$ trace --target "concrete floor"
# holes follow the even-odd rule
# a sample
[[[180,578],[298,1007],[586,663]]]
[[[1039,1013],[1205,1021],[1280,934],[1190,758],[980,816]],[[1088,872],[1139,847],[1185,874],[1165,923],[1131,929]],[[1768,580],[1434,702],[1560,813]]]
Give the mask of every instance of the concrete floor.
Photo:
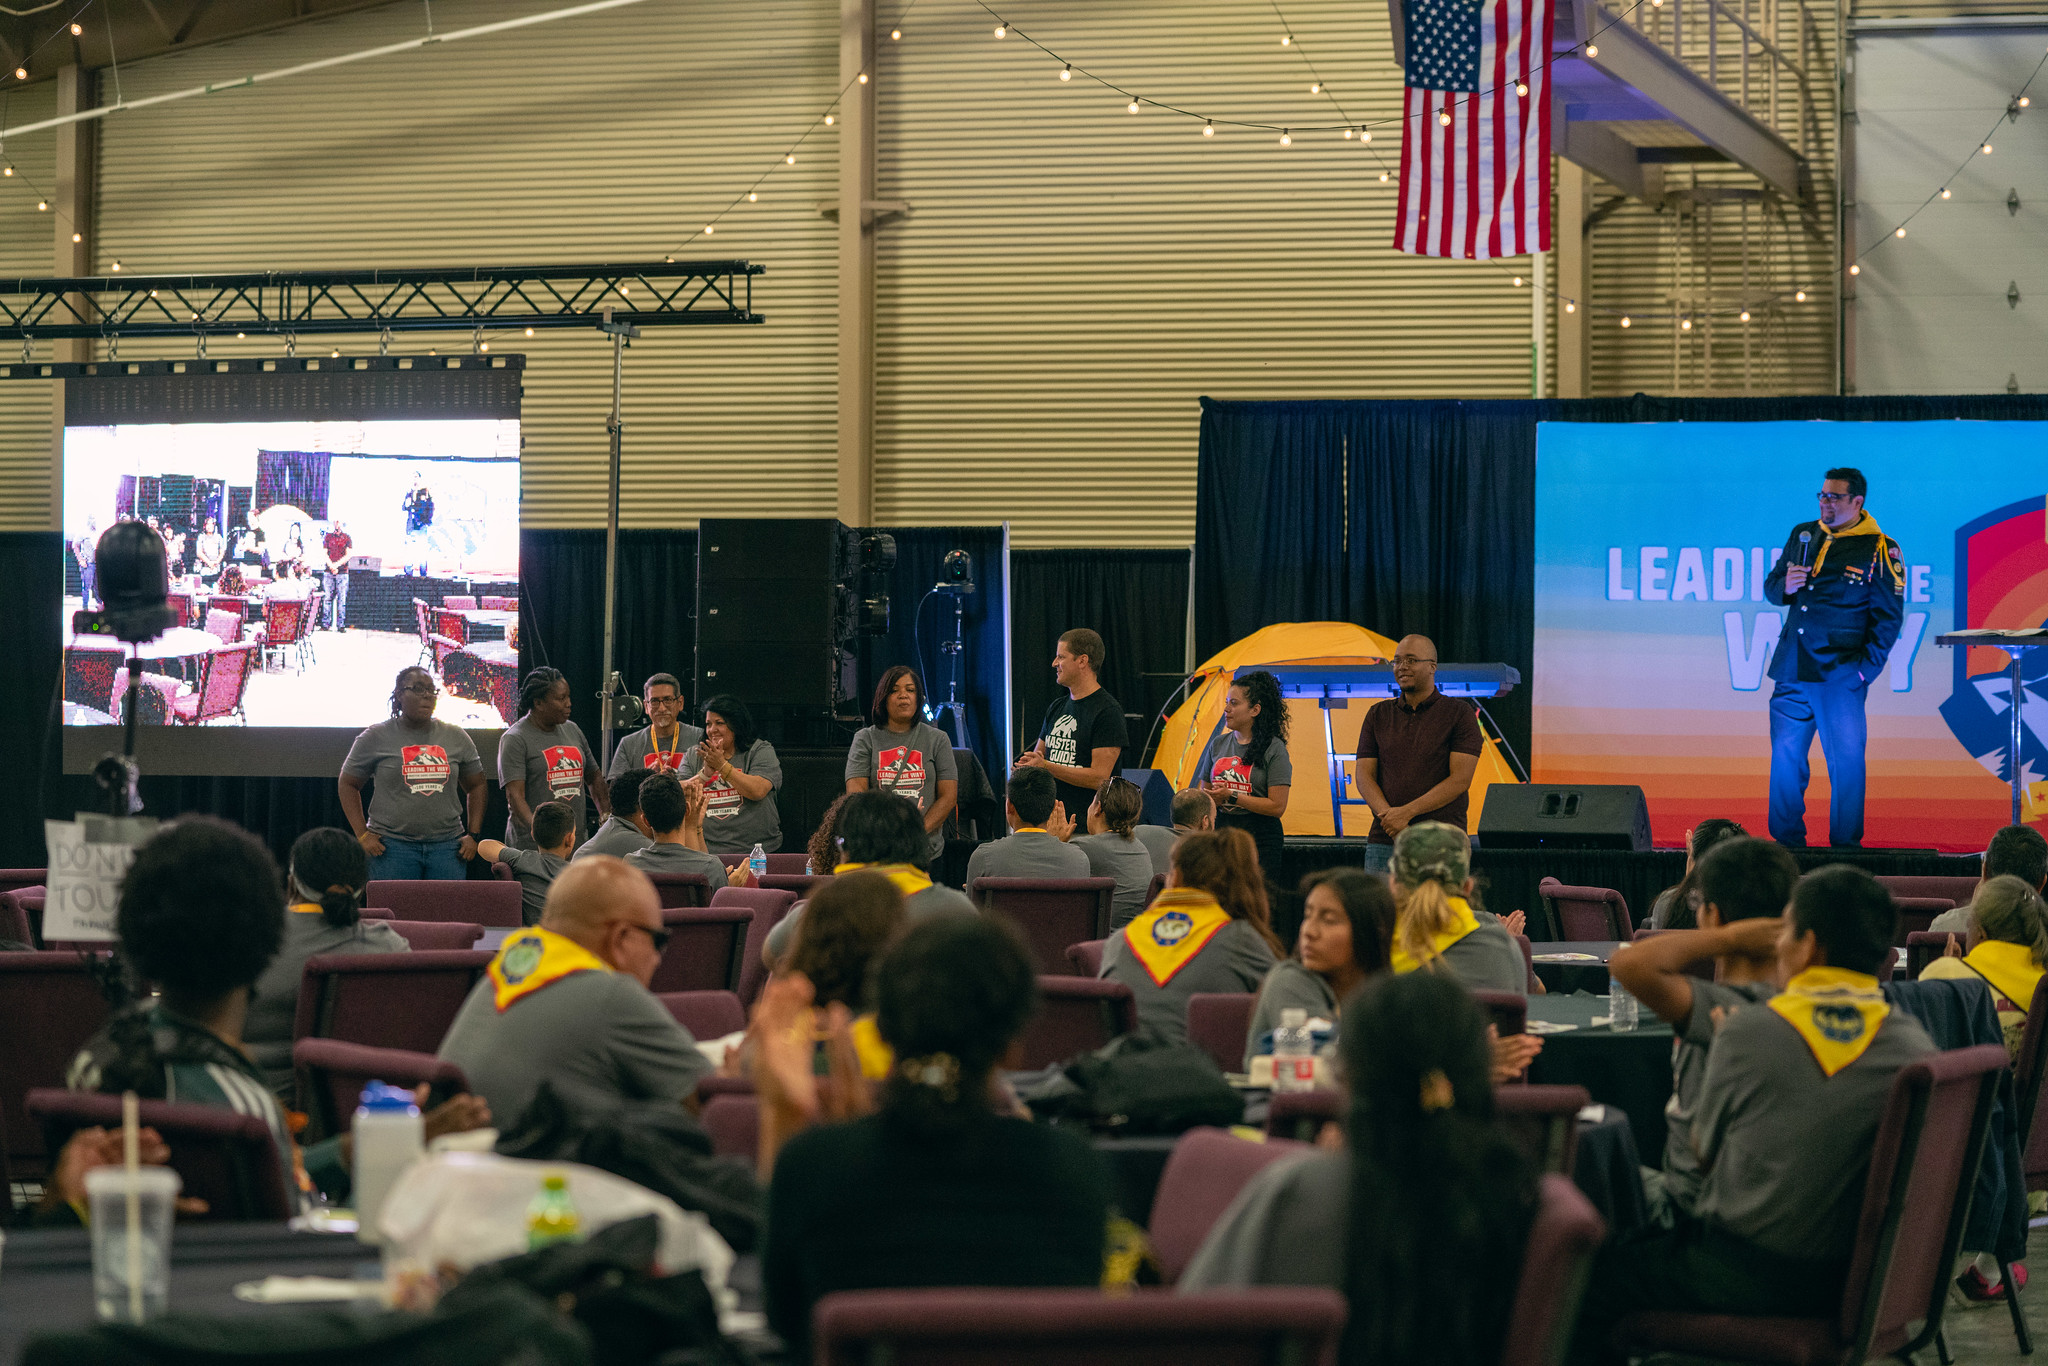
[[[2019,1355],[2009,1312],[2005,1306],[1961,1309],[1952,1294],[1944,1321],[1944,1335],[1950,1354],[1960,1366],[2017,1366],[2023,1362],[2040,1362],[2048,1366],[2048,1287],[2038,1278],[2041,1271],[2048,1270],[2048,1228],[2036,1227],[2030,1235],[2028,1265],[2033,1278],[2019,1299],[2037,1350],[2032,1358]],[[1915,1358],[1923,1366],[1936,1366],[1938,1356],[1931,1350]]]

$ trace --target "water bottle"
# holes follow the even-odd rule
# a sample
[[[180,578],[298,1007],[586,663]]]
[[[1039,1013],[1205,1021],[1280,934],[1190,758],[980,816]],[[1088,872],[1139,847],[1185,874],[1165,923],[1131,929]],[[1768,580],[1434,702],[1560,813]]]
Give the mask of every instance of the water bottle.
[[[549,1172],[543,1177],[541,1189],[529,1205],[527,1213],[528,1249],[535,1250],[557,1243],[574,1240],[580,1232],[580,1216],[568,1193],[566,1175],[560,1172]]]
[[[760,879],[766,875],[768,867],[767,855],[761,843],[757,842],[752,848],[748,858],[748,867],[756,885],[759,885]]]
[[[1610,1028],[1615,1031],[1634,1031],[1639,1023],[1639,1003],[1618,980],[1610,976]]]
[[[379,1243],[378,1216],[389,1193],[405,1169],[424,1152],[423,1119],[411,1092],[373,1080],[365,1087],[353,1119],[353,1196],[358,1219],[358,1238],[365,1243]]]
[[[1273,1061],[1274,1065],[1273,1088],[1275,1092],[1302,1092],[1314,1089],[1315,1069],[1313,1042],[1307,1023],[1307,1011],[1302,1008],[1288,1008],[1282,1010],[1280,1027],[1274,1031]]]

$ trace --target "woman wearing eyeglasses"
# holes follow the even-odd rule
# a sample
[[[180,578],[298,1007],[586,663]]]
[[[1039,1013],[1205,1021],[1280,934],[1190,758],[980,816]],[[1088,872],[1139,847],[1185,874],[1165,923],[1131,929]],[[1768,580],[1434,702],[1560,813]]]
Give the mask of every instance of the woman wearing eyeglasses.
[[[391,697],[392,717],[361,732],[353,743],[337,782],[341,808],[370,860],[369,879],[462,879],[467,861],[475,857],[486,801],[486,779],[479,753],[466,731],[434,717],[439,690],[431,672],[411,665],[399,672]],[[361,791],[368,782],[373,792],[366,815]]]

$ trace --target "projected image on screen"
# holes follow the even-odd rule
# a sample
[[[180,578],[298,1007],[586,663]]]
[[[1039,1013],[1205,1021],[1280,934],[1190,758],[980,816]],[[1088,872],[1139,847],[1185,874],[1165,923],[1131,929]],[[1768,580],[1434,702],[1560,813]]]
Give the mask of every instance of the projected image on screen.
[[[119,519],[143,520],[159,530],[168,546],[175,627],[142,647],[141,724],[359,728],[388,717],[391,680],[407,664],[427,666],[440,686],[437,717],[468,728],[500,727],[511,721],[516,694],[520,426],[516,420],[405,420],[134,424],[66,427],[63,473],[65,722],[102,726],[123,720],[127,648],[108,638],[73,635],[70,616],[79,606],[100,606],[91,555],[100,533]]]

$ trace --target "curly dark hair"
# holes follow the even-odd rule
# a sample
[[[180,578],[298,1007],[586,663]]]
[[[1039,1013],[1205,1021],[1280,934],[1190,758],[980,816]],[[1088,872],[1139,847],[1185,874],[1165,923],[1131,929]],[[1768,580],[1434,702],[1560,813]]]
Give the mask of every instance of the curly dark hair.
[[[297,888],[288,889],[289,898],[309,893],[321,908],[323,921],[332,926],[344,928],[357,924],[369,877],[368,857],[357,839],[348,832],[331,826],[308,830],[295,841],[290,852],[289,873]]]
[[[842,793],[829,804],[807,843],[807,866],[811,874],[820,876],[833,873],[842,856],[838,841],[838,823],[850,795]]]
[[[159,986],[173,1007],[211,1004],[237,988],[252,986],[278,950],[284,927],[285,901],[282,878],[268,849],[244,830],[212,817],[190,816],[165,827],[138,851],[121,884],[116,927],[124,956],[143,978]]]
[[[874,726],[886,729],[889,724],[889,699],[900,680],[906,675],[911,678],[915,689],[918,709],[914,722],[921,719],[927,699],[921,677],[911,666],[898,664],[885,671],[877,685],[870,708],[869,719]]]
[[[1255,766],[1263,764],[1272,743],[1278,739],[1284,746],[1288,735],[1288,715],[1277,677],[1270,672],[1259,670],[1233,678],[1231,685],[1244,693],[1247,703],[1260,709],[1254,721],[1245,759],[1248,765]]]
[[[430,670],[418,665],[411,665],[400,670],[395,679],[393,689],[389,697],[390,713],[394,717],[400,714],[400,694],[405,690],[409,677],[416,675],[424,677],[431,683],[435,682],[434,676]]]
[[[520,683],[517,708],[518,715],[524,716],[558,684],[566,678],[559,670],[549,666],[541,666],[530,671]]]
[[[875,972],[878,1030],[898,1060],[883,1093],[883,1121],[918,1137],[945,1137],[990,1107],[988,1076],[1036,1009],[1038,992],[1034,966],[1016,930],[1008,922],[987,915],[942,915],[914,925],[885,954]]]
[[[751,713],[741,700],[730,694],[719,694],[705,701],[702,708],[706,721],[713,712],[723,719],[733,736],[733,753],[736,758],[745,753],[758,736]]]
[[[785,968],[805,975],[813,985],[817,1006],[840,1001],[856,1014],[868,1009],[867,985],[873,963],[906,922],[905,897],[885,873],[858,871],[836,876],[808,899]]]
[[[912,800],[893,793],[869,791],[850,794],[840,812],[837,824],[839,843],[844,858],[850,862],[874,864],[909,864],[923,869],[930,853],[922,814]]]

